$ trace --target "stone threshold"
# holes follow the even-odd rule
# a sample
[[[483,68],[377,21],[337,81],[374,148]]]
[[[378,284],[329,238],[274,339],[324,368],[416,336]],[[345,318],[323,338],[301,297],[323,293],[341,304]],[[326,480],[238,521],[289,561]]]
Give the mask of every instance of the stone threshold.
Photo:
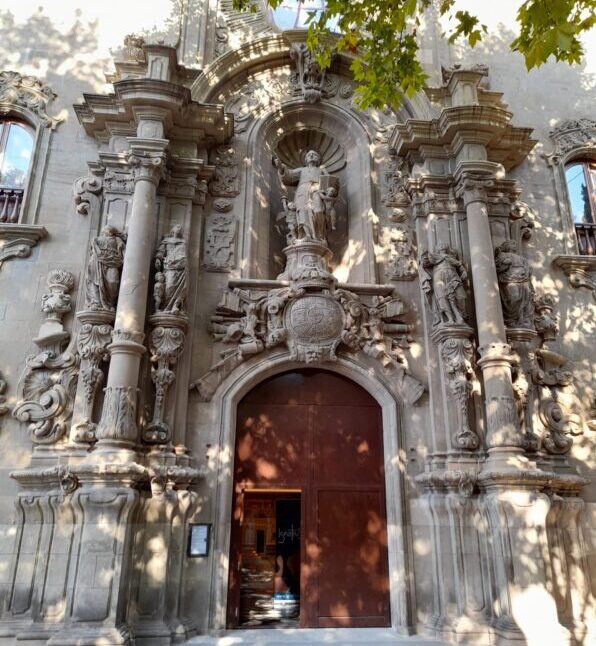
[[[231,630],[216,636],[203,635],[194,637],[185,642],[184,645],[235,646],[247,645],[256,646],[284,646],[288,644],[313,644],[344,646],[353,646],[374,645],[387,643],[417,646],[447,646],[447,642],[440,641],[426,637],[401,635],[391,628],[331,628],[309,629],[282,628],[276,629],[261,628],[259,629]]]

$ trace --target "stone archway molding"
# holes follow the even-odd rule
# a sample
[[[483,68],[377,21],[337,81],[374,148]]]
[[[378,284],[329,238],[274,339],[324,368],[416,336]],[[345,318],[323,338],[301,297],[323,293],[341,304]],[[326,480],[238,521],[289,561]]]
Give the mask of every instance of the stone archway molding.
[[[383,437],[388,543],[391,627],[402,635],[413,633],[412,602],[409,592],[412,574],[410,550],[406,532],[406,508],[404,502],[404,478],[405,466],[400,456],[402,451],[400,430],[401,406],[386,378],[354,358],[341,356],[333,363],[314,362],[307,366],[340,374],[362,387],[377,401],[382,411]],[[212,630],[219,631],[226,629],[231,521],[233,492],[233,462],[238,404],[246,394],[264,380],[281,373],[304,368],[304,363],[291,359],[288,352],[277,350],[265,358],[259,357],[243,364],[222,383],[213,398],[216,415],[215,424],[218,431],[218,452],[215,499],[220,502],[214,522],[214,558],[211,563],[210,581],[213,587],[210,594],[209,625]]]

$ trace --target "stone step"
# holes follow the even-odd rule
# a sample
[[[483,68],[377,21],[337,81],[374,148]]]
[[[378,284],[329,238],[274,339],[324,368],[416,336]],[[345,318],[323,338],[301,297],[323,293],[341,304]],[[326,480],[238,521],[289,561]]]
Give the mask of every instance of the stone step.
[[[324,629],[269,629],[231,630],[217,636],[202,635],[194,637],[187,641],[184,645],[233,646],[249,645],[254,646],[285,646],[289,644],[336,646],[360,646],[386,644],[410,646],[447,646],[446,642],[436,640],[431,638],[418,636],[403,636],[388,628],[328,628]]]

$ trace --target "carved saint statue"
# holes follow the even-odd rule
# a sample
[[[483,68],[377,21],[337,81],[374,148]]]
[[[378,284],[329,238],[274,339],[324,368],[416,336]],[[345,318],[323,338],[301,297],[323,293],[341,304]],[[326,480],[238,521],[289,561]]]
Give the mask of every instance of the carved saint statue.
[[[187,246],[183,236],[183,229],[181,225],[175,225],[168,235],[164,236],[159,245],[156,253],[155,264],[156,273],[154,290],[155,308],[157,312],[168,312],[174,314],[184,314],[186,310],[186,304],[188,288]]]
[[[100,235],[93,239],[91,246],[91,254],[87,265],[85,283],[85,309],[114,311],[118,295],[121,271],[123,265],[125,244],[123,234],[114,227],[109,225],[104,227]]]
[[[297,185],[293,203],[286,203],[285,208],[286,219],[292,238],[297,239],[307,238],[327,243],[327,229],[336,230],[336,215],[334,204],[337,198],[339,187],[338,178],[330,175],[321,165],[321,159],[318,152],[311,150],[305,154],[305,166],[295,169],[288,169],[275,158],[274,163],[277,167],[281,183],[285,185]]]
[[[495,251],[495,261],[500,290],[505,324],[509,327],[534,328],[534,321],[533,289],[531,283],[531,271],[527,259],[518,253],[518,244],[512,240],[506,240]]]
[[[433,253],[426,251],[421,256],[422,289],[425,293],[433,313],[433,325],[439,325],[443,323],[454,324],[463,324],[466,310],[466,294],[464,286],[467,279],[467,273],[463,263],[459,261],[455,252],[447,244],[440,244]]]

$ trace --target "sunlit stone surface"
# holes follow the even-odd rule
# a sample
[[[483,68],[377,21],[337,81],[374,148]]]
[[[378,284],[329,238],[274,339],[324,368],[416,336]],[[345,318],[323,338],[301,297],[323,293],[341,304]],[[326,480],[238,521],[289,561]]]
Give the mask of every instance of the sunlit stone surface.
[[[42,3],[26,0],[0,15],[0,553],[0,644],[109,645],[344,643],[594,644],[595,419],[596,241],[594,82],[589,68],[551,64],[529,74],[508,47],[513,35],[499,27],[474,51],[447,45],[431,10],[418,31],[429,88],[397,111],[359,111],[347,59],[322,70],[304,45],[308,12],[323,10],[324,1],[284,0],[273,13],[259,3],[256,12],[240,16],[229,2]]]

